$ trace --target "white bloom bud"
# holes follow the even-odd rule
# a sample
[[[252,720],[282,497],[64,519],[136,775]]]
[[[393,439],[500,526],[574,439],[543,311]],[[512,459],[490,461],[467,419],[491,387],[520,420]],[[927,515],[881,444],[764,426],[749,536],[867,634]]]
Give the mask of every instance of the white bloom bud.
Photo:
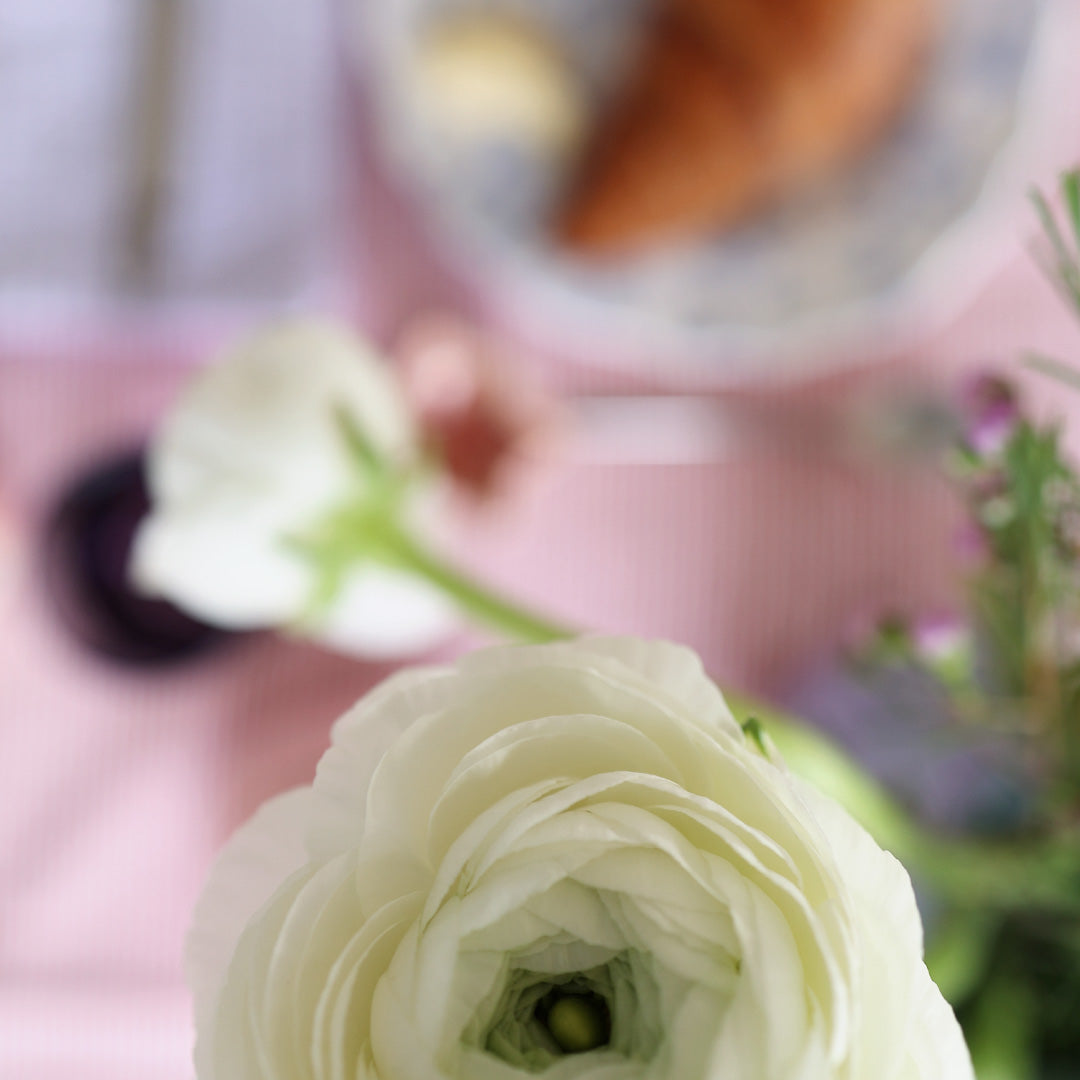
[[[364,476],[346,433],[351,428],[379,468],[389,473],[406,469],[418,459],[418,438],[404,399],[388,367],[344,330],[318,323],[290,323],[262,333],[205,370],[188,387],[152,439],[147,470],[153,509],[136,538],[132,570],[134,581],[147,592],[163,596],[203,620],[232,629],[294,626],[310,612],[318,584],[318,568],[297,546],[341,509],[362,504],[373,479]],[[372,558],[352,561],[335,594],[302,629],[339,647],[373,656],[418,652],[445,637],[453,620],[448,602],[430,584]]]

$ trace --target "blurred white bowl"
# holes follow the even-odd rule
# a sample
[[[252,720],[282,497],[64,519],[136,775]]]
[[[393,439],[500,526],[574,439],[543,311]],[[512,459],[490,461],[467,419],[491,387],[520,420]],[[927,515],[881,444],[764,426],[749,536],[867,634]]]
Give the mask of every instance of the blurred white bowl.
[[[1072,72],[1080,37],[1075,0],[944,0],[942,34],[922,82],[901,121],[857,163],[832,181],[749,224],[693,246],[669,249],[600,268],[575,261],[556,250],[544,236],[544,213],[557,179],[549,162],[507,144],[466,145],[445,136],[426,114],[413,74],[423,33],[445,15],[463,10],[461,0],[358,0],[358,40],[375,106],[381,148],[399,180],[414,191],[461,271],[477,280],[513,324],[536,344],[608,365],[658,368],[675,377],[725,385],[809,374],[894,352],[939,326],[971,299],[1011,253],[1029,222],[1024,194],[1029,184],[1050,179],[1076,114],[1060,105],[1077,94]],[[522,11],[564,43],[570,63],[585,86],[601,84],[616,63],[619,43],[640,1],[614,5],[604,0],[486,0],[483,9]]]

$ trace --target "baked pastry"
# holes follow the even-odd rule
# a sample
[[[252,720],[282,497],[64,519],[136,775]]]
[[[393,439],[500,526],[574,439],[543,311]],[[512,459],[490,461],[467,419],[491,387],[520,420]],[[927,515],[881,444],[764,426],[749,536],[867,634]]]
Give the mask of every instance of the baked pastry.
[[[508,140],[559,160],[580,143],[588,113],[583,92],[560,49],[540,28],[518,16],[499,11],[466,12],[441,19],[420,41],[413,72],[415,89],[425,116],[444,138],[471,144]]]
[[[663,0],[646,27],[639,54],[625,83],[601,118],[571,181],[555,228],[568,246],[585,253],[608,253],[732,224],[759,206],[823,175],[864,146],[881,129],[905,99],[930,36],[935,0]]]

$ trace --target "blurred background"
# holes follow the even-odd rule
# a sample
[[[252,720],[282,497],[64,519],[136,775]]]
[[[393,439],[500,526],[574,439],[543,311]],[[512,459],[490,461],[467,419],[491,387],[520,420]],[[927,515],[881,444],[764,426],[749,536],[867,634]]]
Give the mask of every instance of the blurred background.
[[[1069,0],[931,0],[918,4],[791,2],[804,30],[731,0],[603,3],[547,0],[85,0],[0,3],[0,324],[0,1076],[29,1080],[189,1078],[190,1021],[181,968],[182,933],[214,851],[264,797],[310,778],[333,719],[392,667],[269,634],[228,636],[123,595],[125,538],[145,507],[136,454],[189,375],[240,334],[289,312],[331,315],[358,327],[408,373],[447,349],[471,375],[498,370],[502,396],[543,401],[547,427],[497,483],[453,502],[439,540],[473,574],[573,626],[677,639],[697,649],[720,684],[821,712],[821,676],[849,644],[886,614],[915,618],[956,609],[962,592],[964,504],[938,467],[954,390],[970,373],[994,368],[1019,383],[1030,416],[1064,421],[1066,451],[1079,452],[1080,397],[1021,366],[1029,352],[1080,359],[1080,329],[1030,252],[1040,226],[1026,199],[1080,159],[1080,8]],[[441,650],[452,654],[475,639],[458,635]]]

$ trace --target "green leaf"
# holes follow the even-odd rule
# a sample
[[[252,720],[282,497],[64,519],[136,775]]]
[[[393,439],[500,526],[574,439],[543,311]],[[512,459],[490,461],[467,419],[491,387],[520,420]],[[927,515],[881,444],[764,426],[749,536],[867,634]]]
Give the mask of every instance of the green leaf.
[[[750,717],[741,724],[744,735],[750,740],[755,743],[762,755],[768,757],[769,753],[766,745],[764,729],[760,721],[755,717]]]
[[[1045,272],[1058,287],[1068,302],[1080,312],[1080,262],[1076,253],[1070,251],[1050,204],[1040,191],[1033,190],[1030,196],[1053,254],[1053,260],[1043,266]],[[1076,218],[1073,214],[1074,198],[1080,200],[1080,194],[1076,190],[1075,173],[1063,178],[1063,188],[1069,213],[1075,227]]]
[[[1059,266],[1067,266],[1073,260],[1065,242],[1052,208],[1044,195],[1037,189],[1031,191],[1030,197],[1040,221],[1045,235],[1050,243]]]
[[[1080,247],[1080,170],[1074,170],[1066,174],[1062,182],[1062,187],[1066,205],[1072,225],[1076,243]]]
[[[1025,365],[1031,369],[1054,379],[1074,389],[1080,390],[1080,369],[1048,356],[1036,353],[1027,353],[1024,358]]]

